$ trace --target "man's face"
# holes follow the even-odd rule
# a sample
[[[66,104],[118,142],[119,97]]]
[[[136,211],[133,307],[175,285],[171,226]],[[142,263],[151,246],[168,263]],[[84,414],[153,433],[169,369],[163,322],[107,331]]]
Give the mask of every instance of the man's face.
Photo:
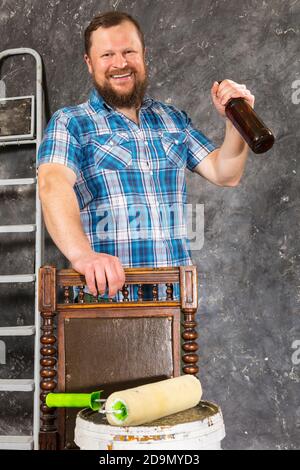
[[[147,73],[145,61],[145,53],[139,36],[134,24],[128,21],[124,21],[119,25],[108,28],[99,28],[91,34],[91,46],[89,55],[85,55],[85,60],[87,64],[89,71],[93,78],[94,84],[101,95],[108,104],[114,107],[125,108],[138,107],[142,101],[147,87]]]

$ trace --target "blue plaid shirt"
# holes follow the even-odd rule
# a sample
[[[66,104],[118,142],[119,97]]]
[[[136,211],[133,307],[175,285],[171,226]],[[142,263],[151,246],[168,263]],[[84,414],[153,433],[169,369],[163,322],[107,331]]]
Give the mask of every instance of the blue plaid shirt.
[[[59,110],[53,115],[45,131],[44,137],[39,149],[39,165],[46,163],[60,163],[72,169],[78,175],[74,188],[78,200],[83,228],[94,251],[117,256],[124,267],[156,267],[188,265],[192,264],[187,234],[185,206],[187,200],[185,174],[186,167],[191,171],[211,152],[216,148],[212,142],[199,131],[194,128],[186,113],[173,107],[147,97],[144,100],[139,113],[139,125],[106,104],[94,88],[87,102],[80,105]]]

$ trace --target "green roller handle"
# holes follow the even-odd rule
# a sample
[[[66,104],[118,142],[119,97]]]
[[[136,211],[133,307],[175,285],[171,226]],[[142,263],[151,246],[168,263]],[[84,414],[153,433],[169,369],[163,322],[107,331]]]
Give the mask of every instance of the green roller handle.
[[[101,407],[103,403],[99,402],[102,391],[97,391],[89,394],[85,393],[49,393],[46,397],[46,405],[50,408],[54,407],[59,408],[63,407],[68,408],[90,408],[94,411],[98,411]]]

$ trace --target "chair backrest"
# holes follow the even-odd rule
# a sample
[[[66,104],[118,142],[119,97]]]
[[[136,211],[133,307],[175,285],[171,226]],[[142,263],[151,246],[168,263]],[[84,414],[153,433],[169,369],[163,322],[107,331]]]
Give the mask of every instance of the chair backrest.
[[[90,392],[104,389],[104,398],[114,391],[120,390],[181,375],[181,373],[194,374],[198,372],[196,352],[198,348],[195,316],[198,304],[197,293],[197,272],[195,266],[186,266],[162,268],[125,268],[125,284],[122,291],[123,301],[102,303],[85,303],[84,299],[85,277],[72,270],[58,270],[50,265],[40,268],[39,290],[39,304],[42,317],[41,356],[41,414],[40,449],[65,449],[74,447],[73,437],[76,415],[79,410],[60,409],[57,414],[44,403],[48,392]],[[138,300],[133,301],[128,298],[129,285],[138,285]],[[153,300],[143,300],[143,285],[151,286]],[[158,293],[164,283],[166,288],[164,300],[159,299]],[[176,283],[179,287],[180,298],[174,301],[173,294]],[[77,287],[79,293],[77,303],[73,299],[73,287]]]

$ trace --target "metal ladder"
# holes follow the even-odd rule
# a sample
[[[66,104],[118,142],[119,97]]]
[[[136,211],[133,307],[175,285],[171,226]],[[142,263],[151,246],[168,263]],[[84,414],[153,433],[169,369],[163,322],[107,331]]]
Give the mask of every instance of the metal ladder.
[[[34,344],[34,376],[32,379],[4,380],[0,380],[0,391],[15,392],[33,392],[33,435],[27,436],[0,436],[0,449],[18,449],[23,450],[38,449],[38,438],[40,418],[39,385],[40,361],[40,315],[38,309],[38,271],[42,263],[44,247],[44,229],[42,220],[41,207],[36,186],[37,178],[14,179],[0,179],[0,186],[35,185],[36,191],[36,205],[35,224],[23,225],[0,226],[0,233],[6,233],[35,232],[35,272],[30,274],[0,275],[0,283],[10,284],[19,283],[35,283],[35,297],[34,301],[35,309],[35,325],[23,326],[0,327],[0,337],[7,336],[22,336],[35,335]],[[24,140],[21,139],[0,141],[0,149],[4,146],[35,145],[36,151],[36,160],[37,162],[38,149],[41,142],[45,118],[44,96],[43,92],[42,75],[42,61],[40,56],[35,50],[28,48],[19,48],[15,49],[10,49],[0,52],[0,61],[8,56],[29,54],[34,57],[36,64],[36,85],[35,108],[34,112],[36,127],[35,138]]]

